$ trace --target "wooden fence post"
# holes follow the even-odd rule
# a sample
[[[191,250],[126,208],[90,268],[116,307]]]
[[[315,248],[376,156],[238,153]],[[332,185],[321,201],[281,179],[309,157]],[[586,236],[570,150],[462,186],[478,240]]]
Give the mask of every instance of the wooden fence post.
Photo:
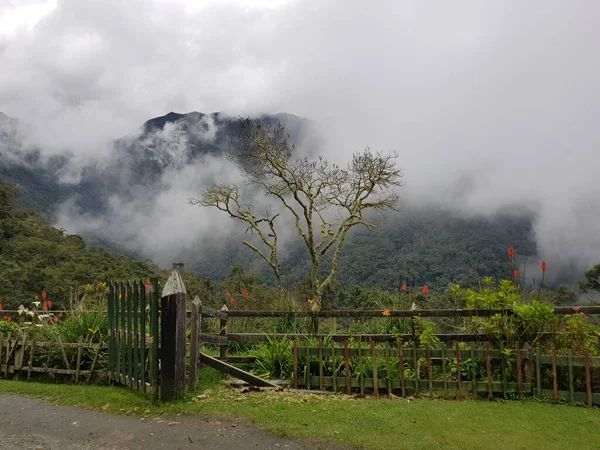
[[[161,362],[161,400],[165,401],[180,397],[184,394],[186,373],[185,367],[186,359],[186,302],[187,294],[185,286],[178,271],[174,268],[163,289],[161,300],[161,348],[160,352]]]
[[[225,317],[220,319],[220,335],[225,338],[225,342],[219,345],[220,355],[220,359],[225,362],[227,359],[228,344],[227,339],[227,327],[228,319],[226,315]],[[225,315],[229,311],[227,306],[223,305],[221,310]]]
[[[198,377],[199,329],[200,311],[200,306],[201,302],[199,297],[197,295],[192,302],[191,317],[190,350],[189,388],[190,392],[196,390],[197,387]]]

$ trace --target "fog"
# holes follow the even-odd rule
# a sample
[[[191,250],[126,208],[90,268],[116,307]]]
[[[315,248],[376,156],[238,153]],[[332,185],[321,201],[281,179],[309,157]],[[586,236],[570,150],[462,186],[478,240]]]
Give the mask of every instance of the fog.
[[[377,150],[397,150],[405,176],[401,201],[409,206],[442,208],[459,214],[490,215],[511,205],[535,211],[535,231],[540,255],[555,267],[575,265],[582,270],[600,261],[600,182],[598,178],[600,129],[594,122],[600,113],[600,26],[600,3],[594,0],[567,1],[535,0],[524,2],[499,0],[439,2],[427,1],[274,1],[114,0],[0,1],[0,111],[27,123],[26,144],[39,147],[45,156],[70,153],[72,167],[63,182],[77,182],[77,172],[91,161],[110,166],[112,140],[135,132],[144,121],[170,111],[222,111],[232,116],[287,112],[315,121],[325,144],[318,152],[341,164],[367,145]],[[131,192],[127,198],[114,197],[110,216],[90,217],[79,213],[71,201],[62,206],[56,223],[71,232],[106,229],[127,246],[142,245],[147,256],[164,255],[165,249],[196,241],[201,234],[224,236],[231,231],[209,212],[187,206],[186,199],[223,174],[236,173],[225,161],[208,160],[189,165],[175,165],[166,171],[159,192]],[[165,150],[185,152],[185,137],[171,132],[163,141]],[[143,225],[134,221],[140,208],[147,212]]]

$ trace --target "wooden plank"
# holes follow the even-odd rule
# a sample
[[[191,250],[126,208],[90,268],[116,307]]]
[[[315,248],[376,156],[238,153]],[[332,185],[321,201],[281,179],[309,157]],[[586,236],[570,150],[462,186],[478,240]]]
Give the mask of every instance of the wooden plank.
[[[417,357],[417,345],[416,340],[413,336],[412,344],[413,344],[412,348],[413,356],[413,365],[415,376],[414,384],[415,388],[414,389],[414,395],[417,395],[419,390],[419,378],[420,378],[418,362]]]
[[[433,378],[432,369],[431,354],[429,345],[427,345],[426,350],[427,354],[426,361],[427,359],[428,379],[428,384],[429,394],[432,399],[433,397]]]
[[[457,381],[457,388],[460,394],[461,391],[462,392],[461,369],[460,363],[461,363],[460,357],[461,357],[459,344],[457,342],[456,347],[456,367],[457,373],[456,371]]]
[[[351,382],[350,365],[349,348],[349,344],[347,339],[345,342],[344,340],[344,359],[345,367],[346,389],[346,394],[349,395],[351,394]]]
[[[89,372],[87,382],[88,386],[91,382],[93,374],[100,351],[101,351],[102,345],[99,345],[97,348],[92,361]]]
[[[220,357],[223,361],[227,358],[228,344],[227,335],[227,331],[228,317],[226,314],[225,316],[220,318],[220,336],[225,339],[219,346]],[[228,308],[225,304],[221,309],[221,313],[228,314]]]
[[[322,318],[382,318],[382,310],[354,310],[320,311],[315,312],[309,311],[298,312],[266,311],[249,311],[238,310],[231,311],[229,317],[262,318],[278,317],[287,318],[315,317]],[[514,311],[510,309],[503,310],[489,309],[426,309],[422,310],[390,310],[389,317],[471,317],[475,316],[484,317],[492,316],[496,314],[507,315],[513,315]],[[581,306],[580,311],[588,315],[596,314],[600,314],[600,306]],[[554,313],[558,315],[572,314],[572,307],[554,307]]]
[[[279,388],[277,385],[238,368],[220,360],[207,355],[203,353],[199,353],[200,360],[206,365],[229,375],[247,382],[258,387],[272,387]]]
[[[399,376],[401,392],[402,397],[406,397],[406,391],[404,371],[404,365],[403,344],[402,339],[398,337],[398,349],[399,371]]]
[[[370,343],[371,347],[372,368],[373,374],[373,395],[377,397],[378,395],[379,397],[379,388],[378,377],[377,368],[378,370],[377,363],[377,357],[375,351],[375,342],[371,341]]]
[[[29,357],[28,368],[27,379],[29,380],[31,376],[31,370],[33,366],[34,355],[36,346],[36,341],[34,336],[30,343],[30,352]]]
[[[219,335],[215,335],[204,333],[199,333],[199,337],[201,342],[211,344],[220,345],[227,345],[228,339],[228,337],[221,336]]]
[[[364,353],[362,347],[362,341],[359,341],[358,344],[359,345],[358,349],[359,355],[359,381],[360,395],[364,396],[365,394],[365,385],[364,381],[365,379],[364,372],[365,368],[364,359]]]
[[[570,400],[571,404],[575,404],[574,385],[573,365],[572,362],[572,353],[570,349],[569,348],[568,355],[569,361],[568,368],[569,384]]]
[[[589,355],[587,350],[584,350],[584,355],[586,363],[585,366],[586,387],[587,403],[588,407],[592,408],[593,402],[592,390],[591,379],[591,373],[589,361]]]
[[[65,364],[66,369],[71,369],[70,364],[67,357],[66,352],[59,334],[56,334],[56,336],[58,343],[60,347],[61,352],[63,359],[63,361]]]
[[[519,387],[519,399],[523,399],[523,390],[522,367],[521,352],[519,344],[517,341],[516,346],[516,364],[517,380]]]
[[[133,388],[134,373],[133,369],[134,365],[133,354],[133,319],[131,287],[131,283],[127,282],[125,285],[125,292],[126,314],[127,339],[126,343],[127,349],[127,371],[128,387]]]
[[[311,388],[310,380],[311,376],[310,369],[310,365],[311,359],[310,354],[307,350],[305,353],[305,384],[306,388],[310,390]],[[308,351],[308,346],[307,349]]]
[[[476,389],[477,383],[476,362],[474,349],[472,347],[470,351],[471,355],[471,378],[472,388],[474,396],[478,395],[477,394],[477,387]]]
[[[159,343],[158,308],[158,280],[154,278],[149,281],[151,286],[149,299],[150,307],[150,362],[150,385],[149,387],[151,400],[154,401],[158,400],[158,393],[159,389],[158,384],[159,355],[158,348]]]
[[[552,361],[553,383],[553,399],[555,403],[558,403],[558,382],[557,371],[556,354],[556,350],[553,346],[552,351]]]
[[[22,340],[21,345],[15,355],[15,371],[16,369],[15,379],[18,380],[20,379],[20,373],[23,367],[23,363],[26,349],[27,336],[26,333],[22,332],[21,335]]]
[[[390,356],[391,350],[388,345],[385,350],[386,350],[386,371],[387,389],[388,395],[392,395],[392,388],[391,365]]]
[[[76,365],[75,383],[77,384],[79,382],[80,370],[81,363],[82,351],[83,350],[82,345],[83,337],[80,337],[79,340],[80,343],[78,347]]]
[[[319,374],[319,388],[322,392],[324,389],[324,385],[323,380],[324,376],[323,355],[323,342],[320,338],[318,341],[318,346]]]
[[[146,322],[147,316],[146,308],[147,304],[147,297],[151,288],[150,284],[146,285],[143,279],[140,282],[140,308],[139,306],[140,314],[140,356],[141,360],[140,377],[140,390],[146,391],[146,372],[148,368],[147,363],[147,341],[146,343],[147,326]]]
[[[536,376],[536,395],[538,399],[542,398],[541,376],[540,354],[540,348],[538,345],[536,348],[536,359],[535,363],[536,367],[535,366]]]
[[[191,326],[190,339],[190,358],[189,381],[188,387],[191,392],[197,390],[198,376],[199,330],[199,322],[201,303],[199,296],[195,296],[192,302]]]
[[[126,332],[126,315],[125,288],[124,283],[120,282],[118,286],[118,298],[117,302],[120,308],[120,344],[119,348],[120,360],[120,370],[118,374],[118,379],[121,384],[125,384],[127,370],[126,357],[127,359],[126,340],[127,339]]]
[[[108,293],[107,297],[108,309],[107,313],[108,315],[108,337],[109,341],[108,364],[108,378],[112,381],[113,374],[114,370],[114,346],[113,342],[114,330],[114,310],[113,287],[113,282],[109,280],[108,285]]]
[[[444,391],[448,391],[448,379],[446,375],[446,363],[445,348],[444,344],[442,344],[441,351],[442,372],[442,377],[444,385]]]
[[[336,342],[332,341],[331,345],[331,364],[332,368],[333,384],[333,391],[336,392],[337,390],[337,364],[335,354],[335,343]]]
[[[140,354],[139,356],[140,348],[140,330],[139,326],[140,318],[139,304],[140,290],[140,282],[134,282],[131,284],[132,292],[132,300],[131,298],[133,317],[133,388],[140,391]]]
[[[492,383],[492,372],[490,354],[490,346],[489,342],[485,342],[486,358],[487,379],[488,387],[488,398],[491,399],[493,398]]]
[[[297,340],[293,340],[293,377],[294,389],[298,389],[298,355]]]

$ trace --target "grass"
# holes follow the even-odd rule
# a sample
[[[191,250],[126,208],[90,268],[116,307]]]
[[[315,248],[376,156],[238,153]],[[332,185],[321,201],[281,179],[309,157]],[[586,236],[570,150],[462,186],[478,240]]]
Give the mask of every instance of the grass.
[[[600,412],[597,408],[589,409],[529,401],[488,402],[482,401],[384,399],[350,399],[344,396],[321,396],[268,392],[243,394],[221,387],[219,374],[209,369],[203,369],[200,376],[201,393],[207,394],[206,398],[196,399],[189,393],[185,399],[168,404],[151,404],[143,395],[124,388],[49,384],[0,380],[0,392],[35,396],[56,404],[77,406],[117,414],[147,416],[165,416],[183,413],[195,413],[205,415],[244,416],[268,432],[291,437],[320,438],[344,444],[374,449],[539,449],[600,448],[600,441],[597,434],[600,427]]]

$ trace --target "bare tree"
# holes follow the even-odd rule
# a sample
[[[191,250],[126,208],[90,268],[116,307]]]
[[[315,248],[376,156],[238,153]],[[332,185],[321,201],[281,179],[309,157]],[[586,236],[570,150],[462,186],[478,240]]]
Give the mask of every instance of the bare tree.
[[[215,207],[248,224],[248,231],[256,232],[267,249],[267,253],[246,241],[242,242],[262,257],[274,271],[279,285],[281,280],[280,268],[277,258],[277,235],[274,222],[284,210],[291,214],[297,232],[309,252],[311,263],[310,278],[314,301],[318,306],[324,292],[333,280],[338,270],[341,252],[349,230],[358,225],[371,229],[376,225],[363,214],[369,210],[382,211],[397,209],[398,196],[391,188],[401,186],[402,170],[396,167],[397,154],[373,153],[370,148],[354,154],[346,169],[330,164],[321,157],[315,161],[293,157],[294,147],[289,143],[290,138],[281,124],[274,125],[266,121],[246,119],[240,122],[240,134],[230,141],[229,158],[241,168],[246,178],[245,184],[215,185],[205,190],[201,199],[189,199],[190,204],[206,207]],[[276,200],[281,207],[281,212],[276,214],[266,209],[264,214],[257,215],[250,204],[241,201],[241,191],[258,189]],[[331,265],[325,275],[320,272],[323,261],[332,250]]]

